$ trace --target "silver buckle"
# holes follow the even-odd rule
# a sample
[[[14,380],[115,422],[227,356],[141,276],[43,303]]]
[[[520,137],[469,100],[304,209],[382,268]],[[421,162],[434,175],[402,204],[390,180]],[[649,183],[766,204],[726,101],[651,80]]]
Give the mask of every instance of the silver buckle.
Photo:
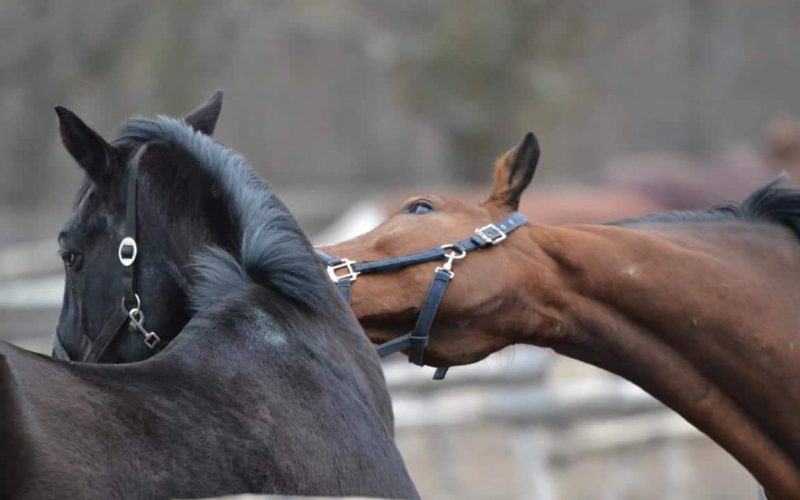
[[[455,260],[459,260],[466,257],[466,251],[455,247],[454,244],[447,244],[440,246],[444,253],[445,263],[441,266],[436,268],[434,272],[444,271],[449,275],[450,279],[454,279],[454,272],[451,270]]]
[[[129,318],[132,325],[143,337],[145,345],[153,351],[161,342],[160,337],[154,332],[148,332],[144,326],[144,315],[141,309],[141,303],[137,294],[136,296],[137,306],[128,311]]]
[[[118,256],[119,260],[123,266],[128,267],[132,265],[135,261],[138,254],[138,247],[136,241],[131,237],[125,237],[120,243],[118,250]],[[127,247],[132,247],[132,253],[131,257],[123,257],[123,249]]]
[[[507,238],[507,234],[494,224],[489,224],[475,230],[475,234],[488,243],[494,245],[496,245],[503,241]],[[494,238],[485,232],[489,230],[494,230],[499,235]]]
[[[341,279],[347,279],[351,282],[356,281],[357,277],[360,273],[354,270],[353,265],[357,262],[346,258],[343,258],[339,264],[327,266],[327,271],[330,278],[334,283],[338,283]],[[337,275],[336,271],[342,269],[346,269],[346,274]]]

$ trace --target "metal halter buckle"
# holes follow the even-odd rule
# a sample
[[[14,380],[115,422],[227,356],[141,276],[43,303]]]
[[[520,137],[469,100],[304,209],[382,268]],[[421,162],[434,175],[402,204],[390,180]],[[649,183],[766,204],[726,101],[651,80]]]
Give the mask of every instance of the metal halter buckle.
[[[488,243],[494,245],[496,245],[501,242],[507,238],[507,234],[494,224],[489,224],[475,230],[475,234]]]
[[[148,332],[144,326],[144,314],[141,309],[141,302],[138,294],[135,294],[137,305],[128,311],[128,315],[131,325],[143,336],[145,345],[153,351],[160,344],[161,340],[159,336],[154,332]],[[124,298],[123,300],[123,307],[124,305]]]
[[[327,266],[327,271],[330,278],[334,283],[338,283],[341,279],[347,279],[351,282],[356,281],[357,277],[360,273],[354,270],[353,265],[357,262],[346,258],[342,258],[339,264]],[[337,275],[336,271],[340,269],[346,269],[346,274]]]
[[[446,244],[441,246],[444,253],[445,263],[441,266],[436,268],[434,272],[444,271],[449,275],[450,279],[454,279],[454,272],[452,271],[452,267],[455,260],[463,259],[466,255],[466,251],[452,244]],[[448,250],[452,250],[449,253]]]
[[[118,250],[118,256],[119,260],[123,266],[128,267],[132,265],[135,261],[138,254],[138,247],[136,241],[131,237],[125,237],[120,243]],[[126,255],[124,252],[126,248],[130,248],[130,254]]]

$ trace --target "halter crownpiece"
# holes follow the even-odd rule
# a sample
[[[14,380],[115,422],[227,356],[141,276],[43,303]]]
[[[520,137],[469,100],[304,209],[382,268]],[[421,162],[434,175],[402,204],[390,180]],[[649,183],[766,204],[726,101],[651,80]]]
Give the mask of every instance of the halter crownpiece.
[[[428,290],[413,330],[402,336],[381,344],[377,348],[378,356],[384,357],[404,349],[409,348],[409,362],[423,366],[424,350],[428,343],[429,335],[439,307],[449,284],[456,275],[452,269],[455,261],[463,259],[472,251],[497,245],[505,241],[510,233],[528,222],[527,218],[519,212],[513,212],[496,224],[491,224],[475,229],[474,234],[466,239],[427,250],[402,256],[378,260],[357,262],[346,258],[336,258],[316,249],[317,254],[327,265],[328,276],[336,284],[346,301],[350,302],[352,284],[363,274],[395,271],[413,265],[445,259],[444,265],[435,268],[433,280]],[[445,377],[448,367],[441,367],[436,370],[434,380],[440,380]]]

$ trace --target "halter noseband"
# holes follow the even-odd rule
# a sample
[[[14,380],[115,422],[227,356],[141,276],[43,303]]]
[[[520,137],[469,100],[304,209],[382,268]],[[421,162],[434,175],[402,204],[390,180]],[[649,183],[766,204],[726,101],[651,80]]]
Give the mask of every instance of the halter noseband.
[[[507,238],[508,234],[528,222],[526,217],[518,212],[513,212],[496,224],[490,224],[476,229],[469,238],[453,243],[416,253],[379,260],[358,262],[345,258],[336,258],[317,250],[318,256],[326,263],[329,277],[336,284],[345,300],[350,302],[352,284],[361,274],[391,272],[413,265],[445,259],[444,265],[435,268],[433,280],[428,290],[413,330],[406,334],[381,344],[377,348],[378,356],[384,357],[404,349],[409,348],[409,362],[423,366],[424,352],[437,311],[449,284],[455,276],[452,268],[455,261],[465,258],[470,252],[499,244]],[[441,367],[436,370],[434,380],[440,380],[445,377],[448,367]]]
[[[158,349],[161,342],[160,337],[154,332],[148,332],[144,326],[144,315],[142,311],[140,298],[136,292],[136,263],[138,252],[136,224],[137,214],[137,187],[139,164],[147,148],[147,142],[139,147],[129,162],[127,173],[127,190],[125,232],[126,236],[120,242],[117,253],[119,262],[122,266],[122,297],[121,306],[104,325],[99,335],[93,340],[84,335],[82,345],[88,343],[90,347],[81,361],[88,362],[97,362],[116,337],[127,326],[128,332],[142,334],[145,345],[152,350]],[[71,359],[56,333],[54,349],[67,359]]]

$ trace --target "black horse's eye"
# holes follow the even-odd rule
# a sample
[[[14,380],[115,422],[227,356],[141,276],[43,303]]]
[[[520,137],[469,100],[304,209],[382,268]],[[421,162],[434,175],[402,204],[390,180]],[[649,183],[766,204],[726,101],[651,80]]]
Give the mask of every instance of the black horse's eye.
[[[65,250],[60,252],[62,260],[67,267],[73,267],[78,261],[78,254],[75,252]]]
[[[433,204],[427,200],[417,200],[405,207],[403,211],[410,214],[424,214],[435,211]]]

